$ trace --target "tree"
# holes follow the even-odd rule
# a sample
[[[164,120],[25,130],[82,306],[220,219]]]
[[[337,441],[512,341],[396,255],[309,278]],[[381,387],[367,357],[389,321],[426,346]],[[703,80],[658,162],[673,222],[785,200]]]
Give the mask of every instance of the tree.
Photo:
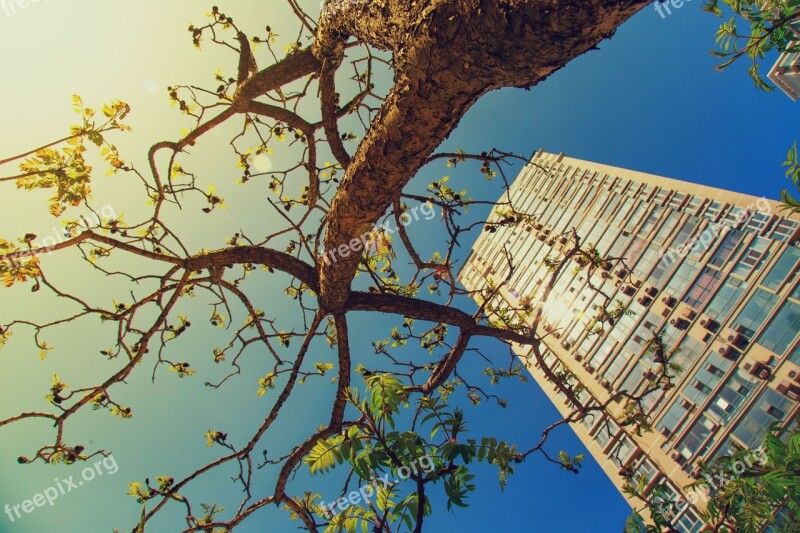
[[[423,167],[442,162],[454,167],[476,161],[486,179],[502,178],[499,190],[509,187],[503,169],[520,157],[494,149],[477,154],[434,152],[468,110],[484,93],[504,87],[531,88],[577,56],[591,50],[648,2],[641,0],[550,1],[538,0],[327,0],[317,21],[303,11],[295,0],[286,0],[297,19],[298,37],[281,58],[273,47],[276,34],[269,26],[262,36],[246,36],[230,16],[213,7],[206,24],[188,27],[196,47],[209,41],[235,52],[235,75],[216,74],[216,87],[170,86],[170,100],[197,123],[183,137],[153,144],[144,170],[122,157],[110,137],[125,130],[129,106],[117,100],[97,110],[73,98],[81,120],[66,137],[0,161],[0,165],[18,163],[20,172],[0,178],[26,190],[53,190],[48,211],[63,222],[64,233],[47,244],[31,233],[0,241],[0,271],[8,291],[45,289],[72,307],[67,315],[38,322],[19,318],[1,326],[0,345],[19,331],[29,332],[44,359],[53,348],[43,338],[97,318],[96,333],[112,336],[100,355],[120,364],[101,383],[68,383],[57,374],[48,393],[49,410],[23,412],[0,422],[0,427],[26,420],[53,424],[55,438],[18,462],[75,463],[108,452],[73,443],[68,422],[87,408],[107,411],[125,421],[135,410],[118,399],[120,387],[147,363],[191,379],[198,365],[173,349],[196,328],[199,304],[184,313],[188,297],[211,306],[210,325],[233,329],[227,344],[210,350],[216,364],[231,364],[231,372],[209,387],[224,387],[242,371],[243,360],[258,346],[272,359],[271,368],[259,381],[258,394],[269,398],[271,408],[249,438],[210,428],[204,436],[222,455],[182,478],[165,475],[131,484],[130,494],[143,504],[139,531],[169,504],[184,509],[187,531],[228,531],[266,505],[282,506],[308,530],[421,530],[430,508],[428,488],[441,481],[450,505],[461,505],[473,487],[467,465],[480,460],[497,466],[503,478],[535,452],[566,470],[577,472],[582,458],[561,451],[554,458],[545,446],[549,432],[621,401],[626,406],[620,422],[640,430],[650,425],[640,406],[644,396],[669,385],[676,370],[656,335],[651,344],[660,361],[649,374],[650,386],[638,396],[620,390],[605,405],[583,398],[575,376],[546,364],[541,351],[542,307],[501,308],[495,296],[503,284],[482,290],[483,303],[473,316],[452,305],[465,291],[455,285],[453,250],[470,230],[530,223],[535,218],[504,199],[499,219],[463,221],[469,207],[496,203],[472,199],[442,178],[418,190],[412,180]],[[532,347],[536,361],[576,408],[567,418],[545,429],[539,442],[523,449],[492,438],[464,439],[464,413],[447,405],[449,395],[464,391],[472,401],[503,400],[466,380],[457,367],[476,336]],[[225,128],[240,169],[240,185],[264,179],[279,199],[268,203],[285,222],[283,229],[229,230],[226,245],[210,242],[195,252],[174,220],[180,210],[200,209],[209,216],[218,216],[227,201],[192,164],[191,154],[208,147],[207,137]],[[353,483],[363,487],[372,476],[399,476],[404,464],[424,451],[431,467],[408,474],[416,488],[402,498],[394,486],[375,487],[377,499],[327,512],[315,494],[292,487],[292,476],[305,463],[312,472],[324,472],[343,462],[351,466],[342,493]],[[330,420],[282,456],[263,449],[265,438],[301,383],[330,374],[337,389],[330,402]],[[152,210],[141,221],[105,216],[91,200],[93,159],[104,158],[112,172],[139,181]],[[61,288],[41,255],[75,253],[98,275],[115,279],[120,290],[110,305]],[[578,268],[592,274],[603,268],[625,268],[621,258],[602,258],[591,245],[570,231],[560,251],[543,265],[552,275],[543,295],[545,302],[558,278]],[[184,491],[208,471],[232,465],[238,469],[236,480],[245,494],[238,509],[227,511],[215,504],[190,502]],[[348,313],[390,314],[403,324],[372,344],[380,362],[359,364],[351,352]],[[294,302],[303,331],[281,329],[277,311],[285,312],[285,300],[260,310],[252,279],[272,275],[286,283],[283,299]],[[426,243],[414,243],[405,224],[436,208],[449,238],[435,252],[423,253]],[[297,162],[280,171],[259,170],[259,162],[281,142]],[[607,296],[592,325],[599,332],[625,311]],[[269,492],[256,493],[253,466],[278,469]],[[522,374],[512,352],[508,364],[487,369],[492,382]],[[335,348],[335,362],[308,362],[320,340]],[[92,226],[67,216],[78,205],[92,210],[98,222]],[[392,71],[393,83],[384,95],[375,86],[379,69]],[[399,353],[399,347],[416,342],[433,359]],[[329,152],[335,163],[320,163]]]
[[[767,525],[775,524],[775,531],[790,533],[800,529],[800,420],[795,420],[789,428],[783,428],[777,423],[770,427],[759,450],[736,449],[730,454],[721,456],[709,464],[701,463],[697,481],[685,488],[693,494],[700,494],[696,500],[708,500],[701,516],[711,532],[728,532],[759,533]],[[627,494],[644,500],[644,507],[652,518],[654,525],[648,526],[640,510],[635,510],[626,527],[628,532],[643,532],[668,530],[676,531],[672,519],[683,503],[668,499],[664,487],[658,487],[649,494],[643,494],[647,479],[642,476],[630,476],[625,488]]]

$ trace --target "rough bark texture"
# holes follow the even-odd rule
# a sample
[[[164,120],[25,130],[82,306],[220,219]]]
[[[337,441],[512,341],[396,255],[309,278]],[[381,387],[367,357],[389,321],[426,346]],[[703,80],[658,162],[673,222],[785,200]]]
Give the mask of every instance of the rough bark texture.
[[[392,203],[438,145],[447,138],[464,114],[480,96],[491,90],[508,86],[529,88],[612,34],[615,28],[649,2],[642,0],[609,1],[605,0],[559,1],[555,0],[436,0],[429,1],[373,0],[366,8],[358,4],[323,19],[319,32],[319,44],[331,39],[340,43],[343,36],[352,35],[370,44],[394,52],[395,84],[346,170],[345,177],[332,203],[325,240],[325,250],[332,250],[368,231]],[[320,266],[320,303],[326,309],[337,312],[344,309],[360,258],[357,253]],[[317,53],[334,53],[331,49],[320,45]]]

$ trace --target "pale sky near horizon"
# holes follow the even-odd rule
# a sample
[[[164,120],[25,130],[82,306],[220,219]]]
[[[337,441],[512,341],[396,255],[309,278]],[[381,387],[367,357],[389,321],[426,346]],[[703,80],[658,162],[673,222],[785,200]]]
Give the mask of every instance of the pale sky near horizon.
[[[489,94],[471,110],[443,148],[478,152],[494,146],[528,156],[538,148],[586,159],[772,198],[786,185],[780,163],[797,134],[798,106],[781,93],[757,92],[740,67],[720,74],[711,70],[716,61],[708,54],[717,20],[704,13],[698,0],[662,19],[649,5],[597,51],[584,55],[531,91],[505,90]],[[161,1],[39,0],[9,15],[0,8],[0,63],[5,83],[0,86],[0,159],[63,135],[76,120],[69,97],[76,92],[92,107],[116,98],[131,103],[133,133],[113,137],[126,156],[144,168],[146,149],[156,141],[176,138],[187,122],[166,100],[166,86],[177,83],[211,85],[215,68],[235,69],[234,55],[206,44],[201,54],[193,48],[187,26],[201,22],[213,3],[182,0]],[[68,437],[113,451],[119,472],[101,476],[14,523],[0,513],[0,533],[79,532],[131,528],[141,508],[126,493],[128,483],[167,473],[178,477],[220,455],[218,449],[206,447],[203,433],[213,425],[223,426],[242,439],[270,405],[254,396],[264,366],[250,361],[247,374],[225,390],[204,388],[205,375],[181,381],[165,372],[151,385],[149,364],[119,391],[120,399],[133,405],[136,417],[122,423],[104,411],[80,416]],[[599,532],[619,531],[630,508],[591,460],[577,477],[536,459],[523,465],[500,493],[493,470],[477,468],[479,485],[469,508],[449,513],[441,506],[430,520],[431,532],[454,526],[463,531],[516,530]],[[92,337],[94,323],[49,340],[57,348],[44,362],[21,332],[0,353],[0,420],[22,411],[48,408],[43,398],[54,371],[70,382],[93,381],[115,367],[96,354],[110,339]],[[0,428],[0,506],[19,503],[84,467],[17,466],[16,459],[50,438],[51,428],[41,421]],[[524,446],[536,441],[538,431],[557,418],[556,412],[532,381],[527,384],[509,383],[501,390],[511,403],[507,410],[484,404],[467,413],[473,435],[493,434]],[[18,192],[11,183],[0,183],[1,238],[12,238],[29,231],[48,235],[55,222],[46,209],[47,194]],[[178,224],[194,242],[245,223],[270,225],[278,219],[261,205],[268,194],[263,187],[241,195],[239,207],[210,218],[190,214]],[[330,384],[295,401],[276,427],[283,440],[265,443],[274,448],[295,443],[329,413]],[[282,27],[294,18],[281,1],[218,1],[219,6],[250,32]],[[95,203],[132,216],[145,212],[141,191],[129,178],[105,177],[98,171]],[[61,309],[24,287],[0,291],[0,325],[16,317],[38,318]],[[193,154],[209,180],[226,189],[237,177],[228,160],[199,146]],[[117,286],[101,278],[87,276],[70,261],[62,280],[107,302]],[[239,491],[225,471],[201,483],[191,494],[233,505]],[[500,190],[477,181],[477,170],[426,169],[419,183],[451,172],[454,181],[495,199]],[[369,343],[386,324],[356,313],[350,325],[361,354],[369,355]],[[240,531],[293,531],[284,513],[269,509],[256,514]],[[224,340],[221,334],[194,332],[199,335],[181,345],[186,353],[207,363],[210,347]],[[294,486],[316,490],[328,501],[338,494],[333,484],[302,474]],[[567,431],[555,437],[553,445],[580,454],[583,446]],[[172,532],[181,519],[177,505],[151,531]],[[252,286],[263,294],[280,289],[281,283],[267,280]],[[422,225],[410,228],[421,236],[441,236],[441,230]],[[463,370],[481,376],[482,361],[466,360]],[[477,344],[490,353],[503,348],[487,341]],[[471,242],[464,242],[458,257],[465,258]],[[196,312],[187,301],[176,312]],[[318,1],[306,0],[302,5],[318,9]],[[314,356],[323,361],[330,356],[321,349]],[[474,309],[468,301],[460,303],[469,313]]]

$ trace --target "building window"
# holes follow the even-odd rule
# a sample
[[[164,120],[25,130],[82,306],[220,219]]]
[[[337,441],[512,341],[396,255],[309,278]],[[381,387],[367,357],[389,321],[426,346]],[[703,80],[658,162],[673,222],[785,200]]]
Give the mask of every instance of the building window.
[[[633,355],[627,348],[621,350],[603,374],[605,378],[612,382],[617,379],[633,356]]]
[[[650,484],[654,479],[659,472],[655,465],[651,461],[645,457],[640,464],[636,470],[636,474],[644,476],[647,479],[646,484]]]
[[[656,427],[663,435],[676,434],[679,430],[679,424],[685,417],[691,404],[677,395],[675,401],[663,416]]]
[[[610,220],[617,214],[617,210],[623,198],[621,195],[614,194],[604,210],[602,215],[599,218],[602,220]]]
[[[727,320],[742,295],[747,287],[747,283],[735,278],[729,277],[724,283],[705,310],[707,315],[721,323]]]
[[[705,198],[694,196],[690,201],[687,207],[687,212],[693,215],[697,215],[699,210],[705,202]]]
[[[624,435],[620,441],[612,450],[608,455],[620,467],[625,465],[633,454],[636,449],[635,445],[627,435]]]
[[[783,241],[789,240],[793,235],[800,224],[799,222],[786,219],[781,219],[777,225],[771,237],[776,240]]]
[[[715,220],[718,216],[723,207],[724,204],[717,201],[713,201],[707,208],[703,216],[708,219]]]
[[[579,422],[585,427],[587,431],[591,431],[597,421],[597,417],[593,413],[589,413]]]
[[[685,249],[689,241],[691,236],[699,224],[699,220],[696,217],[690,216],[684,223],[672,243],[671,247],[677,249]]]
[[[607,418],[604,418],[594,436],[594,440],[599,444],[602,449],[605,449],[606,445],[619,433],[620,428],[616,423]]]
[[[748,216],[748,211],[741,207],[735,206],[729,210],[724,219],[723,223],[734,227],[739,225],[739,221],[743,221],[747,220]]]
[[[645,278],[650,282],[655,285],[657,280],[648,275],[653,266],[661,256],[658,254],[661,250],[657,244],[651,243],[647,250],[637,262],[633,268],[634,273],[641,278]],[[666,261],[658,261],[660,264]]]
[[[746,227],[747,230],[755,233],[759,233],[765,228],[772,217],[771,215],[764,213],[758,212],[753,215],[751,220]]]
[[[734,326],[740,326],[745,330],[740,332],[744,333],[747,337],[752,338],[756,332],[764,323],[767,316],[772,313],[780,299],[778,295],[773,294],[761,289],[756,289],[747,304],[734,321]]]
[[[789,358],[790,361],[799,366],[800,366],[800,344],[798,344],[792,353]]]
[[[734,267],[732,273],[745,278],[751,273],[756,266],[760,266],[769,256],[769,247],[770,241],[762,237],[755,237],[750,245]]]
[[[782,421],[785,412],[792,408],[792,404],[790,400],[771,388],[766,388],[756,401],[747,414],[732,432],[745,446],[750,448],[757,447],[762,442],[768,428],[772,423]]]
[[[646,220],[638,234],[644,237],[648,235],[651,230],[655,227],[656,223],[660,218],[663,212],[664,212],[664,208],[660,206],[655,206]]]
[[[698,380],[694,380],[693,387],[701,392],[706,397],[711,393],[713,389],[704,383]]]
[[[688,533],[695,533],[700,532],[703,528],[703,523],[700,519],[691,509],[687,509],[677,522],[678,530]]]
[[[675,210],[679,209],[683,201],[686,197],[686,194],[681,192],[675,192],[668,205],[668,207]]]
[[[778,260],[762,282],[763,286],[777,292],[785,281],[790,273],[794,270],[795,266],[800,258],[800,248],[793,246],[789,246],[783,252]]]
[[[588,215],[593,218],[597,216],[600,211],[604,206],[607,199],[608,199],[609,193],[604,191],[601,196],[597,199]]]
[[[684,298],[683,301],[695,309],[701,309],[706,303],[719,284],[723,276],[722,272],[706,267],[703,270]]]
[[[600,347],[595,352],[595,354],[592,358],[590,364],[595,368],[599,368],[606,360],[612,352],[617,344],[608,340],[602,343]]]
[[[755,391],[757,384],[752,381],[755,379],[738,368],[725,383],[715,396],[715,400],[709,407],[709,411],[714,414],[719,421],[724,425],[732,419],[746,399]]]
[[[709,261],[709,264],[720,268],[724,266],[727,261],[731,258],[742,240],[744,233],[738,230],[730,230],[719,247]]]
[[[621,193],[627,189],[629,185],[631,185],[631,181],[626,179],[618,178],[618,179],[615,186],[615,192],[617,193]]]
[[[681,216],[681,214],[676,212],[670,212],[670,213],[662,224],[656,235],[653,239],[653,242],[664,246],[667,238],[673,234],[674,230],[678,223]],[[686,239],[679,241],[675,241],[675,247],[680,246],[684,244]]]
[[[670,361],[679,365],[681,368],[686,369],[701,357],[705,348],[703,344],[687,334],[678,346],[676,352]]]
[[[786,351],[800,330],[800,305],[788,300],[787,300],[773,319],[765,331],[757,341],[757,343],[779,355],[783,355]]]
[[[686,259],[670,281],[668,287],[673,294],[680,296],[685,290],[695,276],[700,267],[697,262],[691,259]]]
[[[690,460],[703,446],[716,430],[716,426],[713,421],[708,418],[705,414],[701,414],[698,419],[680,442],[676,449],[686,460]]]

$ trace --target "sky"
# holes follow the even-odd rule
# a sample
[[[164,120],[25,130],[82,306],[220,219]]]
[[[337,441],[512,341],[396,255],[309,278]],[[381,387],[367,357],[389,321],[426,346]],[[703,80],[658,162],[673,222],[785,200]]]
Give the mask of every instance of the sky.
[[[529,91],[510,89],[488,94],[471,109],[441,149],[477,152],[494,147],[528,156],[539,148],[585,159],[774,199],[787,184],[780,165],[797,134],[798,106],[781,93],[757,91],[740,64],[724,72],[714,71],[715,59],[709,54],[718,20],[702,11],[696,0],[662,18],[650,5],[617,31],[615,36]],[[125,154],[143,167],[147,148],[156,141],[176,138],[188,122],[167,104],[166,87],[174,83],[209,83],[216,67],[235,68],[235,58],[218,49],[193,50],[186,26],[201,22],[212,4],[185,0],[169,2],[144,1],[56,0],[22,3],[15,1],[12,15],[0,9],[0,62],[6,82],[0,86],[0,159],[58,137],[74,122],[69,96],[76,92],[92,105],[118,98],[131,104],[134,133],[118,141]],[[217,449],[205,447],[204,431],[217,426],[243,438],[270,405],[255,397],[256,381],[264,372],[264,362],[248,359],[233,386],[215,391],[203,386],[204,378],[180,380],[165,372],[152,384],[149,368],[133,376],[118,398],[133,405],[136,417],[123,423],[104,412],[79,416],[67,435],[113,452],[114,464],[97,466],[100,475],[14,523],[0,514],[0,533],[68,532],[130,530],[140,508],[126,493],[128,483],[167,473],[177,478],[217,456]],[[519,468],[502,493],[491,469],[477,467],[479,486],[468,507],[451,513],[439,506],[427,523],[432,532],[456,525],[461,531],[514,530],[595,532],[620,531],[630,509],[591,458],[578,476],[569,474],[535,457]],[[69,383],[97,379],[115,366],[95,354],[105,347],[94,323],[52,337],[56,349],[44,362],[21,332],[0,353],[0,420],[24,410],[46,409],[43,397],[55,371]],[[0,428],[0,505],[19,503],[72,476],[79,480],[83,466],[19,466],[15,460],[51,436],[46,423],[30,422]],[[510,401],[506,410],[487,403],[467,410],[472,435],[493,435],[524,446],[537,441],[540,430],[558,418],[555,410],[531,379],[528,383],[506,382],[499,391]],[[278,219],[264,207],[265,188],[243,196],[234,207],[212,218],[191,214],[175,220],[196,248],[240,225],[276,224]],[[292,400],[275,428],[280,440],[264,443],[271,449],[297,442],[328,416],[332,385],[319,380],[304,386],[314,391]],[[25,194],[2,182],[0,237],[9,239],[30,230],[45,235],[56,224],[45,209],[46,194]],[[285,26],[292,19],[281,1],[260,2],[219,1],[219,6],[249,31]],[[64,308],[24,287],[0,291],[0,324],[19,317],[33,319],[56,314]],[[99,177],[94,202],[132,218],[145,212],[139,189],[129,180]],[[86,275],[75,258],[47,257],[57,281],[106,302],[118,286],[105,279]],[[420,187],[446,173],[477,197],[497,198],[497,183],[485,183],[475,167],[453,171],[442,166],[424,169],[411,187]],[[196,163],[226,195],[236,177],[229,156],[217,156],[201,146],[193,153]],[[198,500],[233,505],[238,494],[227,471],[207,478],[190,491]],[[198,354],[197,370],[215,372],[207,362],[209,347],[225,341],[222,332],[204,330],[180,345],[185,354]],[[370,342],[384,324],[365,314],[351,316],[352,343],[367,356]],[[283,513],[269,508],[254,515],[240,531],[294,531]],[[311,487],[329,501],[338,495],[333,482],[301,472],[292,486]],[[552,448],[581,454],[584,448],[569,430],[553,436]],[[281,289],[283,280],[278,277],[247,283],[261,295]],[[176,506],[151,531],[170,532],[181,526]],[[413,235],[434,242],[442,231],[421,223],[409,227]],[[479,377],[485,364],[468,357],[461,365],[465,373]],[[500,357],[503,345],[482,340],[475,345]],[[195,313],[199,304],[185,301],[176,312]],[[279,316],[288,329],[298,318],[287,312]],[[456,258],[463,262],[471,244],[465,241]],[[312,362],[332,357],[321,349],[314,352]],[[263,473],[259,487],[268,491],[270,472]],[[458,304],[470,313],[475,305],[464,300]]]

